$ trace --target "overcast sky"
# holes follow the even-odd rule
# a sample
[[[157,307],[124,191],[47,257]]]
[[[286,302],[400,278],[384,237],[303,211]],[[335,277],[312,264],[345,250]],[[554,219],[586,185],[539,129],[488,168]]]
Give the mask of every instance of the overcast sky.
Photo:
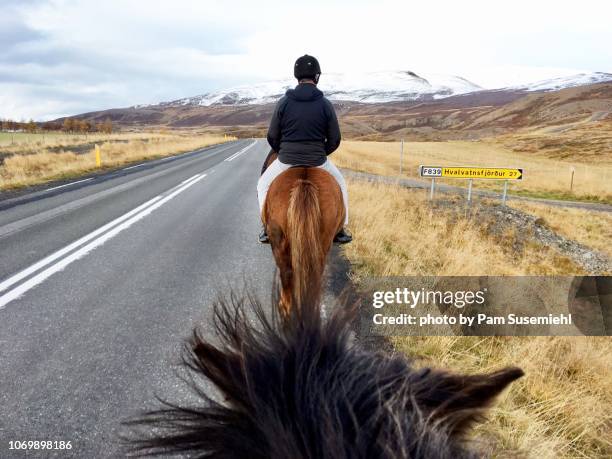
[[[484,87],[494,88],[587,71],[612,71],[612,2],[607,0],[553,1],[524,0],[501,1],[359,1],[303,0],[299,2],[282,1],[124,0],[0,0],[0,117],[43,120],[95,110],[172,100],[237,85],[291,76],[294,59],[305,52],[319,57],[323,72],[411,70],[417,73],[442,73],[462,76]]]

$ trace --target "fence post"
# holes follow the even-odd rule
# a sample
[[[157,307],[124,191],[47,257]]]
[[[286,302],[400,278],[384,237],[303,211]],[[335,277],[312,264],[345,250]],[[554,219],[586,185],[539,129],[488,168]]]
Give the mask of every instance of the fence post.
[[[403,162],[404,144],[404,140],[402,137],[401,141],[400,158],[400,176],[402,175],[403,169]]]

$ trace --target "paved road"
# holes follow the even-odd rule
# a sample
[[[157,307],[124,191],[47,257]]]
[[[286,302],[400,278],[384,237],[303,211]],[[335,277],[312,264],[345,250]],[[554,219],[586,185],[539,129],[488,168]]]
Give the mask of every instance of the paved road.
[[[120,457],[116,436],[120,420],[150,405],[154,394],[176,400],[182,394],[171,366],[176,362],[182,338],[188,335],[195,322],[209,325],[210,304],[225,285],[244,286],[244,275],[267,300],[274,269],[269,247],[256,244],[259,227],[255,182],[267,150],[264,140],[243,140],[101,176],[54,190],[44,190],[0,201],[0,458],[26,457],[23,452],[7,450],[9,440],[71,440],[72,450],[56,453],[57,457]],[[48,457],[48,453],[28,453],[28,457]]]

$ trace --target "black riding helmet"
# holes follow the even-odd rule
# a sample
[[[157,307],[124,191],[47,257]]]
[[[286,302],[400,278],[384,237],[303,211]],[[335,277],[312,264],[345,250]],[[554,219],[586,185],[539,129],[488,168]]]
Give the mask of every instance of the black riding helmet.
[[[309,55],[305,55],[298,58],[295,63],[294,68],[294,74],[295,78],[299,80],[304,79],[312,79],[316,82],[318,82],[319,76],[321,73],[321,71],[319,63],[315,57]]]

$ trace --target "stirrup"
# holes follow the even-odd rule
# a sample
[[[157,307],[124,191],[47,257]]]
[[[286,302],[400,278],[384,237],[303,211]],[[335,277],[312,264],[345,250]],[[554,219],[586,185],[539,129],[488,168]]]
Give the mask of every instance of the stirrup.
[[[265,244],[269,244],[270,242],[270,241],[266,232],[265,227],[261,232],[259,236],[259,243]]]

